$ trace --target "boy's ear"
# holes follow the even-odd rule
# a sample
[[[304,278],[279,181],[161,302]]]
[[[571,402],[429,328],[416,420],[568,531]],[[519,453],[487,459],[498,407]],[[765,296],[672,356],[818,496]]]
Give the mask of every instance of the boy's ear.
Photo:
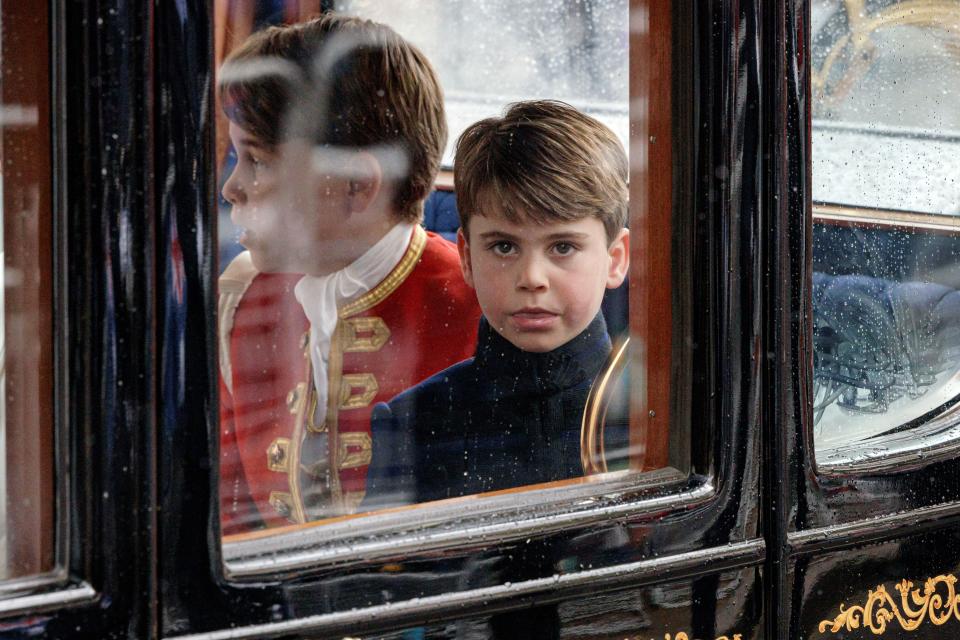
[[[459,254],[461,268],[465,282],[472,288],[474,288],[472,269],[470,261],[470,250],[468,241],[464,234],[462,226],[457,233],[457,246]]]
[[[380,193],[383,183],[383,173],[379,160],[372,154],[366,151],[360,151],[353,153],[346,170],[348,207],[350,213],[360,213],[367,210]]]
[[[610,261],[606,285],[607,289],[613,289],[620,286],[623,282],[628,272],[630,256],[629,247],[629,230],[624,227],[609,246],[608,251]]]

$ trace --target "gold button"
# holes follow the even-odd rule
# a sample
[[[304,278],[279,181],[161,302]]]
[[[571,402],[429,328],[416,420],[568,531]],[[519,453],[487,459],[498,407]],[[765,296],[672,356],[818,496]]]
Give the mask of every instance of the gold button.
[[[292,506],[292,498],[289,493],[272,491],[269,497],[269,502],[279,515],[290,520],[293,511]]]
[[[271,471],[280,472],[287,472],[287,467],[288,453],[290,445],[290,439],[286,438],[276,438],[270,445],[267,450],[267,466]]]

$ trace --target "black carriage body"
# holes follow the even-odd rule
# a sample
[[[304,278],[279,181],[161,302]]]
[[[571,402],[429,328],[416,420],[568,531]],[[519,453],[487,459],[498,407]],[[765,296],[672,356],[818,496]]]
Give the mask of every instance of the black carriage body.
[[[694,432],[693,473],[678,484],[635,488],[638,502],[602,503],[579,519],[539,518],[519,536],[507,530],[430,550],[400,538],[403,557],[355,558],[310,569],[240,580],[223,576],[216,511],[217,365],[212,5],[206,2],[110,3],[73,0],[53,5],[55,180],[63,325],[68,338],[59,356],[58,387],[63,400],[60,474],[65,474],[68,575],[3,605],[0,635],[8,637],[91,638],[268,638],[272,637],[733,639],[866,638],[880,618],[867,606],[881,584],[900,613],[919,624],[910,632],[894,619],[886,620],[884,638],[952,638],[959,634],[960,619],[933,624],[949,614],[945,605],[929,606],[932,595],[956,596],[960,456],[952,455],[877,470],[825,474],[812,464],[812,242],[810,183],[810,114],[807,0],[673,2],[676,199],[677,241],[692,249],[680,264],[699,312],[691,315],[693,393],[685,399]],[[928,600],[923,618],[904,612],[897,587],[906,579]],[[519,493],[516,513],[535,512],[539,504]]]

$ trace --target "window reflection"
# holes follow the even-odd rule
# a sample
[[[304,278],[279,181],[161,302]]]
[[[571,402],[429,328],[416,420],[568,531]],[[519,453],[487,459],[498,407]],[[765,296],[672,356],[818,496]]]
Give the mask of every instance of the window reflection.
[[[0,221],[0,254],[3,258],[4,287],[0,293],[0,384],[0,578],[17,578],[45,573],[54,568],[54,541],[58,532],[54,518],[53,393],[53,305],[51,177],[49,99],[48,16],[44,5],[27,7],[4,1],[0,7],[3,29],[0,39],[0,156],[2,160]]]
[[[587,2],[542,2],[535,0],[403,0],[386,3],[367,0],[338,0],[336,10],[387,23],[420,47],[436,68],[444,89],[451,136],[443,159],[446,166],[453,165],[453,142],[470,123],[500,113],[509,102],[534,97],[558,98],[580,108],[611,127],[627,148],[628,134],[628,63],[627,59],[628,7],[627,0],[591,0]]]
[[[814,437],[819,461],[850,461],[888,453],[895,446],[885,439],[889,434],[928,423],[953,407],[960,397],[960,221],[952,217],[960,214],[960,112],[955,108],[960,80],[960,5],[922,0],[903,1],[823,0],[813,3],[812,26],[814,258],[813,298],[814,318]]]
[[[888,209],[948,214],[960,213],[960,144],[960,110],[956,109],[957,88],[960,84],[960,56],[956,55],[960,34],[960,10],[955,3],[909,0],[901,2],[852,0],[823,0],[813,3],[812,53],[814,200],[823,202]]]
[[[612,302],[603,292],[618,289],[628,270],[626,120],[626,2],[598,1],[570,11],[530,4],[520,12],[532,25],[505,36],[496,29],[475,35],[487,48],[529,47],[550,60],[517,65],[524,78],[492,95],[482,73],[449,66],[466,51],[425,56],[403,36],[429,49],[430,21],[445,15],[461,16],[448,27],[465,28],[477,7],[438,4],[435,12],[390,5],[389,20],[401,32],[341,15],[256,33],[225,54],[218,82],[227,139],[221,195],[236,232],[221,233],[222,274],[219,281],[221,524],[230,541],[250,532],[399,506],[642,467],[630,464],[628,375],[613,376],[590,452],[584,457],[582,424],[587,397],[626,325],[625,287]],[[505,102],[533,97],[500,135],[497,175],[480,175],[489,162],[475,162],[469,178],[458,173],[455,191],[433,188],[444,147],[449,158],[456,135],[482,115],[504,117]],[[549,26],[564,52],[541,46],[531,34]],[[431,67],[460,72],[441,91]],[[381,18],[384,12],[364,3],[345,3],[343,8]],[[582,51],[592,64],[604,66],[603,73],[580,73]],[[484,8],[502,17],[507,8],[490,2]],[[488,153],[493,141],[473,143],[476,152]],[[537,140],[521,123],[547,131]]]

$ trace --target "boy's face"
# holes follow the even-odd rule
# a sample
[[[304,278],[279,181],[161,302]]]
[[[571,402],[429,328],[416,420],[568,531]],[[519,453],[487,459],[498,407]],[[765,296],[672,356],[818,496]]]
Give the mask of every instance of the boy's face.
[[[320,275],[334,270],[333,265],[324,265],[324,259],[343,234],[344,225],[340,224],[347,206],[347,180],[337,176],[321,175],[313,169],[313,148],[309,143],[299,140],[284,142],[272,148],[236,124],[230,121],[229,135],[237,156],[237,164],[222,189],[223,197],[232,204],[231,220],[243,230],[238,242],[250,251],[254,265],[262,272],[287,272]]]
[[[625,228],[609,246],[603,224],[597,217],[543,225],[532,223],[515,224],[498,215],[472,216],[469,225],[469,240],[460,231],[458,238],[462,269],[467,283],[475,289],[481,309],[492,327],[518,348],[532,352],[547,352],[563,345],[583,331],[598,313],[605,288],[615,288],[623,282],[629,264],[628,233]]]

